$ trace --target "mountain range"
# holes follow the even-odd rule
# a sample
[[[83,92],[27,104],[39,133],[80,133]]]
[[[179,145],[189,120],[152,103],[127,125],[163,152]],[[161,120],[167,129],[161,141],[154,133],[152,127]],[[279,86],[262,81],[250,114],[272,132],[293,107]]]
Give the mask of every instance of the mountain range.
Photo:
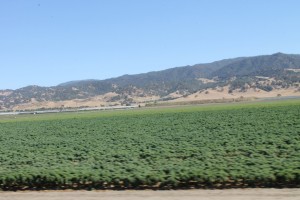
[[[36,109],[57,107],[57,101],[61,104],[72,101],[83,102],[93,101],[95,103],[91,106],[117,105],[142,103],[154,101],[166,101],[188,96],[206,90],[224,90],[228,93],[232,93],[235,91],[246,92],[252,89],[266,92],[270,92],[274,90],[292,88],[296,93],[299,89],[300,75],[300,55],[294,54],[275,53],[271,55],[265,55],[250,57],[242,57],[217,61],[216,62],[171,68],[166,70],[145,73],[133,75],[124,75],[119,77],[102,80],[90,80],[72,81],[64,83],[51,87],[29,86],[14,90],[0,90],[0,110],[10,110],[18,108],[27,109],[33,108],[32,105],[36,105]],[[95,104],[98,100],[99,104]],[[48,102],[52,102],[51,106]],[[83,105],[79,103],[79,107]],[[49,104],[42,104],[46,102]],[[84,105],[89,106],[89,104]]]

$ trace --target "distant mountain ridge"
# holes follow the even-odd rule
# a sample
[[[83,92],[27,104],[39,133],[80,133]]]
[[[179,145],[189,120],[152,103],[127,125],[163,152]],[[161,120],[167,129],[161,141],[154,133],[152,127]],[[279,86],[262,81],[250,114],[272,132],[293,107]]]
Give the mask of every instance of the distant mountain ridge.
[[[116,96],[113,100],[118,103],[125,102],[134,103],[138,103],[133,97],[157,96],[162,98],[175,92],[184,95],[190,94],[204,89],[228,86],[232,89],[244,89],[248,87],[259,88],[263,90],[271,90],[276,87],[288,87],[293,86],[299,82],[300,76],[296,69],[300,69],[300,55],[296,54],[291,54],[275,53],[277,54],[248,57],[242,57],[230,59],[226,59],[210,63],[179,67],[172,68],[164,70],[132,75],[124,75],[119,77],[102,80],[86,80],[72,81],[64,83],[51,87],[29,86],[15,90],[0,90],[0,108],[11,109],[16,105],[30,103],[30,102],[61,101],[92,98],[99,95],[104,95],[108,93],[112,93]],[[268,77],[272,78],[272,82],[267,84],[261,82],[259,77]],[[210,81],[203,81],[207,79]]]
[[[217,70],[210,75],[213,76],[217,76],[222,78],[226,78],[234,76],[240,77],[243,76],[275,76],[279,75],[284,69],[291,68],[299,68],[300,64],[300,55],[290,55],[281,53],[277,53],[269,56],[258,56],[254,57],[246,58],[238,62],[231,63],[226,66],[222,68]]]
[[[83,82],[98,81],[100,80],[92,79],[88,79],[86,80],[82,80],[70,81],[63,83],[62,83],[56,86],[63,86],[61,87],[73,85],[79,83],[79,84]]]
[[[205,64],[198,64],[191,66],[185,66],[172,68],[160,71],[155,71],[144,73],[132,75],[124,75],[116,78],[112,78],[103,80],[91,80],[73,81],[65,83],[60,84],[57,86],[70,86],[74,87],[78,86],[82,84],[96,84],[100,82],[104,82],[113,84],[117,84],[122,87],[125,87],[131,85],[136,85],[140,87],[147,85],[156,84],[163,82],[174,82],[174,80],[182,79],[186,80],[187,79],[204,78],[210,75],[214,71],[223,67],[229,64],[242,59],[243,58],[236,58],[234,59],[228,59]]]

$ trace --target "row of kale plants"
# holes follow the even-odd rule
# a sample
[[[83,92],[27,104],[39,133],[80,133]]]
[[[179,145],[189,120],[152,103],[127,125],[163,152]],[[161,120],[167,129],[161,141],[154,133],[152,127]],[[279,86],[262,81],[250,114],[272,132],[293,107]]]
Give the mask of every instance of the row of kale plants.
[[[81,118],[52,120],[8,122],[0,124],[0,186],[1,190],[48,189],[135,189],[151,188],[155,189],[184,188],[223,188],[246,187],[300,187],[300,128],[299,105],[287,105],[285,106],[198,111],[185,111],[169,113],[159,112],[151,114],[121,115],[102,117]]]

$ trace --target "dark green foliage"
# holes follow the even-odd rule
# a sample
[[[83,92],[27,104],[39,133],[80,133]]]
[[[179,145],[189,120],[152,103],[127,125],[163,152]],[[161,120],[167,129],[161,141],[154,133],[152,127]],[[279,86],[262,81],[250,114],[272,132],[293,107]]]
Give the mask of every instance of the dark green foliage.
[[[266,85],[258,85],[260,84],[256,85],[257,88],[268,92],[273,90],[272,86]]]
[[[274,107],[244,108],[222,110],[192,111],[132,115],[66,119],[29,122],[8,122],[0,124],[0,186],[3,190],[24,189],[89,189],[94,188],[98,189],[111,188],[117,189],[132,188],[187,188],[194,187],[209,188],[246,187],[300,187],[300,123],[299,104]]]
[[[248,85],[252,83],[250,82],[253,82],[253,79],[249,77],[241,77],[243,78],[238,78],[231,82],[230,83],[230,90],[241,89],[241,91],[245,91],[246,90],[245,85],[248,84]]]

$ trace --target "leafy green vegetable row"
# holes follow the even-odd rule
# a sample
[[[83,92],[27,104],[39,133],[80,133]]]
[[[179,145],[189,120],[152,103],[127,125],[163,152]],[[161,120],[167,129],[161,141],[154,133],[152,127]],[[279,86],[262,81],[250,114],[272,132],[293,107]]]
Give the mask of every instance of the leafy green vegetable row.
[[[0,127],[0,186],[3,190],[24,189],[57,189],[72,188],[76,189],[101,188],[178,188],[201,187],[300,187],[300,117],[298,104],[274,107],[244,108],[228,110],[186,111],[170,113],[157,113],[150,115],[137,115],[82,118],[51,120],[47,121],[17,122],[2,123]]]

